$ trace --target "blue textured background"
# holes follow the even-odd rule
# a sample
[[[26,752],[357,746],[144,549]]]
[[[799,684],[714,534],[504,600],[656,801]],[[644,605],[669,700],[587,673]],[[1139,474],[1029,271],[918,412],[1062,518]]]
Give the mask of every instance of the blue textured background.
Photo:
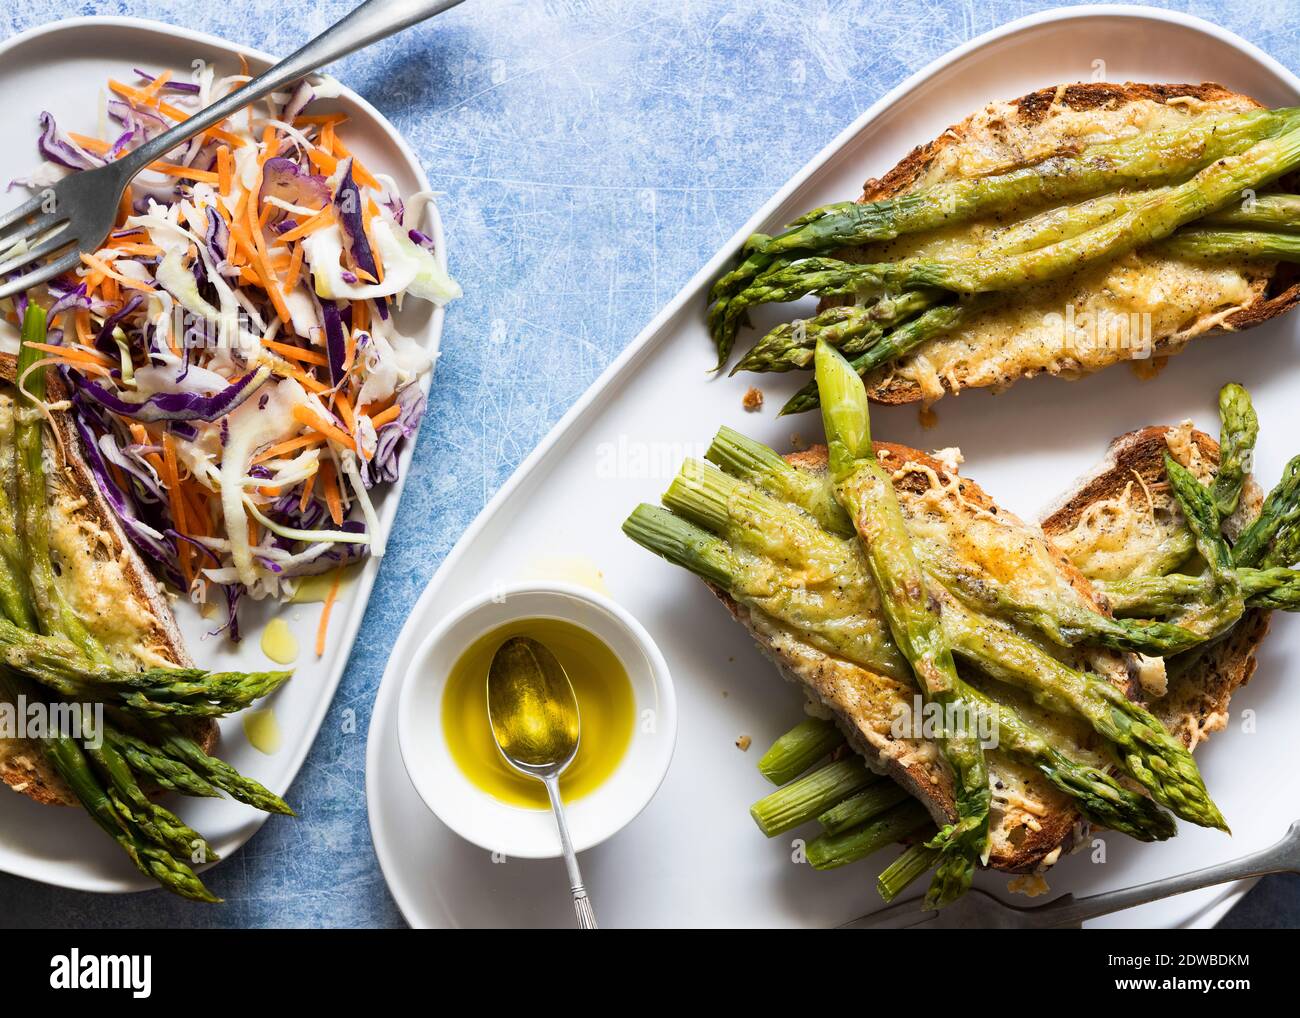
[[[402,923],[371,850],[364,795],[365,730],[384,664],[408,608],[467,524],[570,404],[696,270],[784,180],[881,94],[943,52],[1008,20],[1057,4],[979,0],[470,0],[463,6],[338,64],[332,72],[390,117],[410,142],[442,198],[452,269],[468,295],[449,312],[434,391],[395,530],[361,634],[333,709],[289,797],[306,808],[297,822],[268,822],[244,849],[205,878],[226,904],[199,908],[158,892],[110,898],[59,890],[0,875],[6,924],[65,926],[388,926]],[[72,0],[7,0],[0,15],[0,35],[8,36],[49,20],[85,14],[131,14],[200,29],[277,53],[288,53],[354,7],[354,0],[228,0],[79,3]],[[1292,3],[1219,0],[1164,5],[1216,20],[1292,67],[1300,66],[1300,26]],[[1265,881],[1226,921],[1235,925],[1300,925],[1300,878]],[[341,732],[339,711],[356,710],[358,732]]]

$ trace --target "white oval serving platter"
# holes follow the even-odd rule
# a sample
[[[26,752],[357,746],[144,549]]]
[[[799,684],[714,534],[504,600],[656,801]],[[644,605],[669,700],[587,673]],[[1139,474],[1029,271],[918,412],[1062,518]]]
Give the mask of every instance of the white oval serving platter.
[[[609,926],[833,926],[880,907],[872,878],[894,852],[825,874],[799,863],[798,831],[768,842],[755,829],[746,807],[770,789],[753,766],[759,751],[801,717],[799,692],[784,684],[699,581],[636,547],[619,529],[636,503],[657,501],[684,455],[699,455],[719,426],[726,423],[785,451],[793,434],[818,441],[820,420],[773,416],[801,378],[715,378],[703,316],[705,289],[746,236],[824,203],[857,197],[863,182],[987,101],[1069,81],[1221,82],[1273,106],[1300,101],[1300,80],[1256,48],[1202,20],[1145,8],[1082,8],[1054,11],[1017,21],[966,44],[908,79],[873,106],[785,185],[615,360],[496,495],[451,552],[416,604],[388,665],[371,723],[367,767],[368,808],[376,849],[391,891],[413,926],[570,925],[559,864],[496,859],[452,834],[429,813],[407,780],[396,743],[397,684],[423,634],[456,605],[494,583],[510,583],[540,557],[574,557],[594,563],[613,597],[643,622],[667,657],[678,688],[680,729],[676,758],[658,797],[633,825],[583,857],[584,874],[602,923]],[[1216,391],[1229,378],[1245,383],[1254,394],[1263,432],[1255,470],[1271,486],[1300,443],[1293,407],[1300,380],[1294,315],[1254,331],[1197,343],[1147,384],[1121,366],[1075,383],[1049,378],[1023,382],[1001,396],[975,391],[937,404],[938,426],[923,431],[914,408],[879,408],[872,414],[875,435],[921,447],[962,445],[968,474],[1012,510],[1030,519],[1103,454],[1111,437],[1141,425],[1190,419],[1216,432]],[[1300,687],[1287,672],[1300,646],[1300,626],[1279,615],[1252,683],[1233,700],[1233,720],[1198,753],[1207,782],[1236,833],[1231,838],[1185,825],[1172,842],[1144,847],[1114,835],[1060,863],[1048,876],[1053,890],[1084,893],[1125,886],[1222,861],[1273,843],[1300,814],[1300,783],[1262,779],[1261,774],[1295,774],[1300,755],[1289,720],[1300,715]],[[1117,926],[1211,925],[1244,893],[1239,884],[1165,901],[1103,921]],[[767,393],[762,413],[743,412],[741,394],[756,381]],[[1005,895],[1005,876],[982,874],[981,886]],[[742,754],[734,742],[752,736],[754,749]]]
[[[61,128],[98,135],[98,111],[108,78],[133,81],[132,68],[172,70],[177,80],[189,80],[194,59],[206,60],[222,74],[239,73],[241,53],[255,74],[279,58],[197,32],[138,18],[89,17],[53,22],[0,43],[0,92],[5,98],[5,145],[0,148],[0,186],[31,171],[39,163],[37,114],[46,109],[55,115]],[[201,667],[250,670],[276,667],[260,650],[259,639],[264,623],[277,614],[288,623],[301,647],[293,678],[270,699],[282,734],[282,749],[268,756],[248,744],[238,717],[222,720],[220,755],[279,794],[285,793],[306,757],[345,668],[380,562],[372,558],[344,587],[334,607],[324,657],[313,654],[320,604],[276,605],[246,601],[241,609],[242,643],[203,638],[217,624],[205,619],[187,602],[179,603],[177,614],[193,657]],[[79,811],[38,806],[26,797],[0,793],[0,870],[61,886],[98,893],[155,889]],[[369,103],[346,88],[338,99],[319,103],[320,110],[335,109],[349,115],[344,134],[365,165],[393,176],[403,195],[430,188],[419,161],[390,123]],[[268,815],[227,799],[179,800],[178,811],[227,861],[259,828]],[[436,356],[445,311],[409,301],[400,318],[405,330]],[[402,479],[375,498],[384,531],[391,527],[414,445],[411,441],[402,454]],[[443,229],[431,204],[427,229],[445,260]],[[15,187],[0,209],[20,201],[24,192]],[[293,803],[302,812],[311,812],[311,803]],[[276,817],[276,823],[294,823],[291,818]]]

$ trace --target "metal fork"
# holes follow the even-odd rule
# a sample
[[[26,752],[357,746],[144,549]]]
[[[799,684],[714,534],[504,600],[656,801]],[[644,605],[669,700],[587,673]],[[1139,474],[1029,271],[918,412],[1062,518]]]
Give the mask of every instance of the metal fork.
[[[132,179],[150,164],[199,133],[214,126],[264,96],[348,54],[459,4],[463,0],[369,0],[284,60],[236,90],[118,160],[92,170],[73,173],[20,206],[0,216],[0,278],[27,267],[25,272],[0,284],[0,299],[10,297],[78,266],[81,252],[95,251],[112,230],[122,196]]]
[[[939,911],[919,909],[920,896],[843,924],[846,929],[892,928],[1011,929],[1077,928],[1084,921],[1175,895],[1226,882],[1281,872],[1300,872],[1300,821],[1296,821],[1276,845],[1233,861],[1129,888],[1075,899],[1072,894],[1066,894],[1044,905],[1027,907],[1007,904],[982,891],[973,889],[956,902]]]

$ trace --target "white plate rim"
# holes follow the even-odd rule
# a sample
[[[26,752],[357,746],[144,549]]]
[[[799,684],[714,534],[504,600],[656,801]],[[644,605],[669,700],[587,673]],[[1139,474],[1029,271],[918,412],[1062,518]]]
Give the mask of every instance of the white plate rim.
[[[348,664],[382,560],[370,556],[351,588],[355,593],[344,623],[336,631],[333,659],[319,690],[308,725],[311,736],[290,748],[280,782],[276,782],[271,790],[283,795],[296,778],[316,738]],[[226,52],[234,59],[242,54],[253,65],[271,66],[281,58],[273,54],[230,41],[211,34],[152,19],[130,16],[97,15],[71,18],[35,26],[0,42],[0,61],[15,50],[47,35],[109,27],[134,29],[187,44],[199,45]],[[55,886],[97,893],[139,892],[156,889],[157,884],[125,867],[121,876],[86,874],[85,879],[61,878],[10,862],[6,854],[0,852],[0,871]],[[377,130],[393,144],[422,191],[432,190],[422,164],[395,126],[366,99],[341,83],[341,96],[364,112]],[[401,452],[399,479],[387,487],[379,514],[384,533],[391,533],[419,434],[418,430]],[[433,366],[418,383],[427,396],[436,367],[446,309],[436,306],[421,337],[417,337],[433,359]],[[240,827],[244,835],[215,846],[225,862],[248,841],[270,816],[254,810],[249,822]],[[425,205],[436,256],[446,269],[447,249],[442,221],[434,202]]]
[[[388,887],[405,920],[414,927],[424,912],[405,885],[399,853],[381,832],[375,804],[380,799],[379,746],[388,717],[395,705],[404,660],[411,656],[420,637],[415,623],[436,596],[444,580],[458,564],[481,531],[571,429],[602,404],[609,391],[659,344],[661,328],[689,301],[697,299],[751,234],[773,215],[812,176],[837,158],[848,142],[897,101],[948,66],[1013,34],[1057,22],[1109,17],[1141,21],[1156,21],[1201,32],[1238,50],[1300,89],[1300,80],[1280,62],[1240,36],[1195,15],[1141,5],[1097,4],[1049,9],[1010,21],[954,48],[907,77],[863,112],[786,181],[644,327],[565,413],[477,515],[432,576],[414,606],[393,647],[376,696],[368,732],[366,775],[367,810],[375,852]],[[1211,928],[1257,883],[1252,878],[1225,885],[1215,898],[1190,910],[1180,925],[1189,928]],[[444,910],[438,925],[455,925]]]

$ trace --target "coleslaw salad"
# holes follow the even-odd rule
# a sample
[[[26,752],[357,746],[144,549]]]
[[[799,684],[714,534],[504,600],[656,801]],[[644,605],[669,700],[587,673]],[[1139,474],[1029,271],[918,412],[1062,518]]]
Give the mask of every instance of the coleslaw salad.
[[[344,115],[309,112],[314,101],[338,95],[338,84],[324,76],[305,80],[184,143],[132,182],[108,240],[77,271],[16,299],[6,313],[19,318],[30,299],[47,306],[50,332],[40,365],[57,367],[92,471],[132,542],[164,581],[202,606],[223,602],[228,614],[221,629],[237,640],[240,598],[289,597],[302,577],[336,571],[317,641],[320,653],[340,568],[385,550],[369,490],[397,479],[400,447],[413,435],[426,406],[417,379],[432,366],[428,354],[398,328],[393,313],[407,297],[442,305],[461,292],[435,259],[432,240],[417,228],[429,192],[401,196],[391,179],[364,166],[346,146]],[[64,174],[104,165],[247,81],[248,72],[222,78],[198,61],[191,82],[134,69],[132,83],[111,79],[102,102],[99,137],[63,132],[47,112],[40,116],[42,165],[18,184],[40,190]]]

